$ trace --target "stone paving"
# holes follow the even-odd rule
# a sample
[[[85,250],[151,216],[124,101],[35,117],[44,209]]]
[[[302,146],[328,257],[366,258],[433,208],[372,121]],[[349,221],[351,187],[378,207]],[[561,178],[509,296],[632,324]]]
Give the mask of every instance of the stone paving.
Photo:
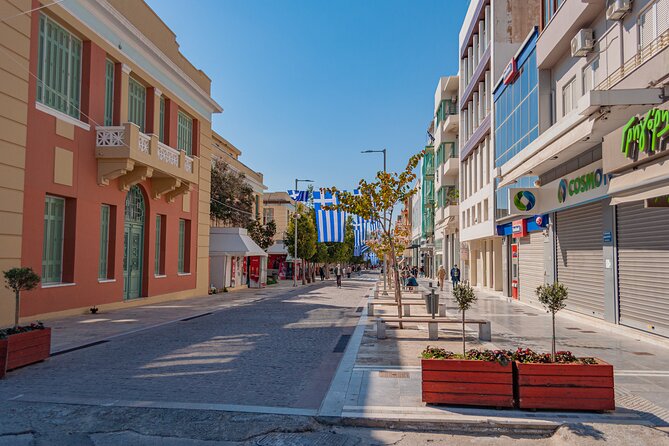
[[[343,352],[334,352],[341,336],[352,332],[360,315],[355,311],[361,302],[362,290],[369,287],[368,282],[346,280],[342,289],[336,289],[332,281],[299,288],[235,295],[229,301],[227,295],[181,301],[181,305],[165,304],[183,310],[182,316],[205,310],[213,314],[167,324],[160,308],[128,309],[106,315],[90,315],[91,319],[128,319],[128,313],[137,313],[145,326],[152,326],[156,319],[147,315],[155,313],[162,324],[154,328],[116,337],[105,343],[51,357],[48,361],[10,373],[0,383],[0,399],[88,404],[163,405],[170,403],[191,403],[200,409],[207,404],[299,408],[315,411],[319,406]],[[109,333],[103,324],[79,324],[83,316],[56,324],[63,327],[74,326],[81,336],[84,329],[90,340]],[[54,332],[56,340],[67,328]]]

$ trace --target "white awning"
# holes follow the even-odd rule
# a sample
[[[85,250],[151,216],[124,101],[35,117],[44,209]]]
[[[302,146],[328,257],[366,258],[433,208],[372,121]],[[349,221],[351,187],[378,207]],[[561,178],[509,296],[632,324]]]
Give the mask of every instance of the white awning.
[[[287,255],[288,253],[287,247],[285,245],[282,241],[278,241],[268,248],[267,253],[270,255]]]
[[[611,205],[615,205],[625,203],[644,200],[665,195],[669,195],[669,160],[664,161],[651,164],[643,168],[639,168],[631,172],[615,177],[610,180],[609,193],[612,196]]]
[[[254,256],[258,256],[267,257],[267,253],[264,251],[249,237],[246,229],[238,228],[210,228],[210,256],[237,256],[241,257]]]

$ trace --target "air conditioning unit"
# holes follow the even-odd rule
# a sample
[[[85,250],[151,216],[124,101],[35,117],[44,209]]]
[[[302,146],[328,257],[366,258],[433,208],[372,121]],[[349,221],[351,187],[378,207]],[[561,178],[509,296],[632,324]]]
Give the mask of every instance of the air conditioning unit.
[[[606,13],[606,20],[620,20],[625,14],[631,10],[631,0],[613,0],[607,8]]]
[[[571,41],[571,53],[572,57],[583,57],[587,55],[594,47],[595,42],[594,38],[594,34],[592,29],[581,29],[575,36]]]

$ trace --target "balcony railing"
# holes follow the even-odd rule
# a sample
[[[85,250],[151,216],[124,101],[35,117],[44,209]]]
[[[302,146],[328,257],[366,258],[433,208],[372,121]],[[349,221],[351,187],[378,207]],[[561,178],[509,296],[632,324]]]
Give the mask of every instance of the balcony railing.
[[[634,56],[629,59],[620,67],[612,73],[602,82],[595,88],[598,90],[608,90],[618,83],[646,62],[665,49],[669,46],[669,28],[658,37],[635,54]]]
[[[158,141],[157,135],[150,135],[140,132],[138,125],[127,123],[122,126],[105,126],[96,128],[96,156],[98,160],[98,182],[104,185],[109,184],[109,180],[119,178],[121,188],[126,188],[140,181],[151,179],[153,197],[157,198],[163,194],[168,194],[168,198],[190,190],[190,184],[198,184],[197,169],[198,159]]]

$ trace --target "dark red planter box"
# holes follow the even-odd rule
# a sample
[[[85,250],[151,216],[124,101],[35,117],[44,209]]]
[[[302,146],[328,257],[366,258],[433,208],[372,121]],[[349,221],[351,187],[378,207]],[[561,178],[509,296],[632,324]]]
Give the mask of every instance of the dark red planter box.
[[[3,340],[0,340],[0,377],[4,376],[5,371],[11,370],[31,364],[42,361],[48,358],[50,354],[51,338],[51,328],[45,328],[12,335]],[[3,356],[3,349],[7,352]]]
[[[473,360],[439,359],[422,359],[422,401],[429,404],[442,404],[505,407],[514,407],[513,386],[513,368],[511,363],[504,365],[494,362]]]
[[[613,366],[597,358],[597,364],[588,365],[584,364],[525,364],[517,362],[513,365],[516,369],[519,404],[520,409],[546,409],[565,410],[606,411],[615,410]]]

